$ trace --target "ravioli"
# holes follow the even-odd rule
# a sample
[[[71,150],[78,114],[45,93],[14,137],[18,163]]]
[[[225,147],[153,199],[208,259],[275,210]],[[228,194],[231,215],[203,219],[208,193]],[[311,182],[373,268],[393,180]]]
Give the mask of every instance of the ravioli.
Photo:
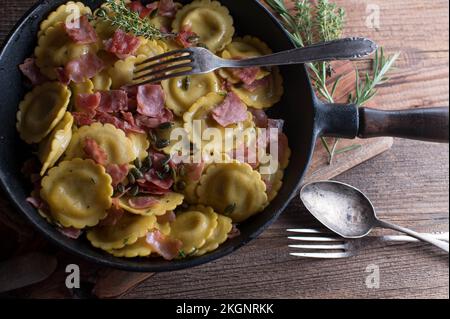
[[[97,47],[94,43],[90,45],[86,44],[78,44],[73,42],[69,37],[65,31],[62,22],[53,26],[48,27],[45,33],[40,36],[38,41],[38,45],[35,50],[36,62],[42,73],[52,80],[58,79],[57,68],[64,67],[69,62],[79,58],[83,55],[97,51]]]
[[[80,2],[69,1],[65,4],[60,6],[48,16],[49,17],[40,24],[40,29],[37,36],[40,36],[46,32],[49,28],[56,25],[60,23],[65,23],[66,19],[72,17],[72,22],[77,14],[81,16],[89,14],[93,14],[92,13],[91,9]]]
[[[227,217],[222,215],[218,215],[218,223],[213,232],[207,239],[204,245],[193,254],[196,256],[201,256],[206,254],[217,249],[220,244],[224,243],[227,239],[228,235],[232,229],[232,220]]]
[[[212,234],[218,223],[218,215],[214,212],[212,208],[199,205],[188,208],[188,211],[178,213],[176,219],[170,225],[171,229],[170,236],[181,241],[183,243],[182,250],[185,254],[190,254],[204,246],[207,240]]]
[[[63,118],[60,123],[56,126],[52,132],[39,146],[39,150],[38,152],[39,158],[43,166],[39,175],[43,176],[48,169],[54,166],[59,159],[67,148],[69,144],[72,137],[72,128],[74,121],[73,117],[70,112],[66,112]]]
[[[132,141],[135,156],[141,160],[145,159],[148,155],[148,150],[150,146],[150,142],[146,133],[131,133],[126,136]]]
[[[165,49],[161,46],[159,44],[156,40],[149,40],[145,38],[141,37],[140,38],[140,45],[136,52],[135,56],[143,55],[147,57],[148,58],[156,56],[164,53]]]
[[[90,94],[94,93],[94,85],[92,81],[90,80],[86,80],[85,82],[75,83],[76,82],[71,82],[69,86],[70,89],[72,93],[71,97],[71,101],[70,105],[74,107],[75,111],[83,111],[78,109],[77,110],[75,101],[78,94]]]
[[[254,90],[249,90],[244,87],[246,86],[239,85],[235,85],[232,87],[232,91],[235,92],[246,105],[258,109],[264,109],[272,107],[275,104],[279,102],[284,92],[283,85],[283,80],[279,70],[277,67],[273,67],[270,75],[267,76],[267,85],[262,85],[258,87]]]
[[[146,240],[146,236],[139,238],[135,243],[128,245],[118,249],[113,249],[109,251],[108,252],[114,256],[117,257],[131,258],[140,257],[147,257],[151,255],[152,254],[152,250],[150,246],[147,242]]]
[[[116,164],[120,165],[130,163],[136,159],[136,153],[132,141],[128,138],[122,130],[116,128],[110,124],[103,125],[99,123],[95,123],[89,126],[84,126],[80,128],[75,132],[67,150],[65,159],[69,160],[75,158],[86,158],[84,147],[86,138],[93,138],[97,143],[107,154],[107,164]]]
[[[112,226],[98,226],[88,231],[87,236],[88,239],[94,247],[109,251],[116,249],[120,249],[128,245],[132,245],[136,243],[138,239],[144,237],[154,226],[156,222],[156,216],[144,216],[132,214],[126,214],[121,217],[116,225]]]
[[[159,202],[149,208],[145,209],[137,209],[129,205],[127,196],[120,198],[119,202],[119,206],[123,209],[131,213],[139,215],[150,216],[160,216],[164,215],[167,211],[171,211],[176,209],[180,205],[183,203],[184,196],[181,194],[173,192],[170,192],[158,198]]]
[[[218,213],[228,216],[235,222],[242,222],[257,213],[263,210],[267,201],[266,186],[259,173],[255,171],[247,164],[234,161],[230,163],[214,164],[210,165],[200,181],[197,191],[199,202],[205,205],[210,206]]]
[[[249,111],[247,115],[247,120],[229,126],[225,128],[216,122],[211,116],[212,112],[216,106],[223,102],[225,96],[215,93],[211,93],[201,98],[183,115],[184,127],[189,137],[194,144],[205,153],[218,153],[227,152],[235,148],[237,132],[245,133],[247,129],[251,129],[254,127],[253,116]],[[207,137],[207,130],[212,128],[218,130],[221,136]]]
[[[181,116],[190,109],[193,104],[200,98],[212,92],[219,92],[221,85],[219,80],[214,73],[206,73],[208,74],[195,75],[184,77],[173,78],[168,80],[162,81],[162,86],[166,96],[166,106],[174,112],[177,116]]]
[[[46,177],[42,181],[41,196],[49,206],[52,217],[64,227],[72,227],[80,229],[97,225],[101,219],[105,218],[112,203],[113,189],[111,185],[111,177],[106,173],[104,168],[90,160],[75,159],[71,161],[64,161],[58,166],[51,169]]]
[[[107,91],[111,89],[112,84],[112,80],[107,71],[105,70],[96,74],[92,79],[93,86],[95,91]]]
[[[41,142],[53,129],[63,117],[67,109],[70,100],[71,92],[67,87],[57,82],[49,82],[35,88],[27,94],[19,106],[19,110],[17,114],[17,129],[22,139],[29,144]]]
[[[115,63],[112,67],[108,69],[108,73],[111,78],[112,82],[112,89],[119,89],[123,86],[133,84],[134,74],[135,69],[136,69],[135,65],[147,59],[146,55],[140,55],[136,57],[132,55],[124,60],[120,60]]]
[[[257,38],[249,36],[246,36],[242,38],[235,38],[232,43],[226,46],[221,55],[225,59],[243,59],[257,57],[272,54],[272,50],[263,42]],[[219,75],[231,83],[239,83],[240,79],[236,78],[229,69],[219,69],[218,71]],[[260,68],[256,79],[259,80],[270,74],[268,70],[264,68]]]
[[[206,46],[212,53],[222,50],[225,46],[231,42],[234,33],[233,20],[228,9],[220,4],[220,2],[207,0],[196,0],[189,4],[184,6],[177,14],[172,26],[174,32],[179,32],[183,27],[187,27],[199,36],[199,42]]]

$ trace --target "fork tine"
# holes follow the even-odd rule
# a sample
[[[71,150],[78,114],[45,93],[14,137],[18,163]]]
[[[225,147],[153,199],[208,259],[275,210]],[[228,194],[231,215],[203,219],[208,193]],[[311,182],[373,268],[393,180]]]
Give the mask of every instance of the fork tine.
[[[176,62],[188,61],[193,62],[193,58],[190,56],[183,56],[175,58],[167,60],[166,60],[156,63],[148,65],[140,69],[136,68],[134,71],[135,75],[136,74],[153,69],[161,68],[162,67],[167,64],[168,65],[172,64]]]
[[[170,71],[177,70],[177,69],[190,68],[189,72],[190,71],[194,68],[194,64],[190,62],[191,63],[179,64],[168,67],[164,69],[153,71],[152,72],[140,75],[132,79],[135,81],[145,78],[150,78],[148,77],[156,76],[159,74],[163,75]]]
[[[315,250],[344,250],[348,247],[347,246],[346,244],[332,244],[328,245],[326,244],[320,245],[316,245],[303,244],[299,245],[289,245],[290,248],[304,249]]]
[[[302,229],[288,229],[285,231],[290,232],[298,233],[313,234],[320,234],[325,232],[319,229],[314,229],[304,228]]]
[[[307,258],[311,258],[330,259],[337,259],[350,257],[353,255],[347,252],[342,252],[344,253],[290,253],[291,256],[302,257]]]
[[[133,86],[139,85],[155,83],[158,83],[164,80],[175,77],[180,77],[190,75],[192,72],[192,70],[188,70],[190,71],[184,71],[182,72],[169,74],[165,76],[157,78],[153,78],[137,83],[132,84],[135,85]]]
[[[344,240],[341,238],[324,236],[316,237],[298,236],[290,236],[292,237],[288,237],[288,239],[302,241],[313,242],[311,241],[320,242],[341,242]]]
[[[187,49],[180,49],[182,50],[177,50],[171,51],[155,56],[136,64],[136,66],[138,66],[152,62],[165,58],[172,56],[179,55],[177,54],[189,53],[186,56],[192,55],[192,52]]]

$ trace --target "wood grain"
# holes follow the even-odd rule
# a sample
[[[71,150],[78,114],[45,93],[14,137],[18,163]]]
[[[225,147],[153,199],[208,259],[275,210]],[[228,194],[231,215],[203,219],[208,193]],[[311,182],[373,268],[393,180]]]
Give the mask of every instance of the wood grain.
[[[344,260],[308,260],[289,257],[285,229],[289,227],[316,225],[298,200],[294,200],[281,218],[258,239],[231,255],[215,262],[192,269],[170,273],[158,274],[123,296],[129,298],[369,298],[449,298],[449,273],[448,256],[435,249],[423,244],[398,244],[391,246],[372,247],[363,251],[360,256]],[[371,29],[366,26],[366,9],[368,4],[375,4],[370,0],[334,0],[347,9],[347,24],[345,35],[367,36],[384,46],[387,52],[403,51],[389,84],[380,88],[378,96],[370,104],[382,108],[397,108],[401,109],[432,106],[446,106],[449,102],[449,4],[448,0],[378,0],[374,3],[381,9],[379,29]],[[391,150],[340,175],[338,179],[360,188],[372,199],[380,217],[419,231],[448,231],[449,189],[449,146],[401,140],[396,139]],[[20,15],[35,1],[31,0],[0,0],[0,40],[4,39]],[[367,289],[365,284],[366,266],[374,264],[380,266],[381,284],[379,289]],[[309,179],[328,177],[340,172],[319,163],[312,166]],[[352,158],[338,156],[335,163],[339,168],[353,167]],[[392,140],[379,140],[379,150],[389,146]],[[31,297],[44,297],[47,289],[40,293],[37,289]],[[367,61],[358,64],[362,71],[370,66]],[[357,157],[368,156],[362,147]],[[354,142],[343,141],[341,147]],[[327,159],[321,155],[322,162]],[[61,297],[68,295],[62,292]]]

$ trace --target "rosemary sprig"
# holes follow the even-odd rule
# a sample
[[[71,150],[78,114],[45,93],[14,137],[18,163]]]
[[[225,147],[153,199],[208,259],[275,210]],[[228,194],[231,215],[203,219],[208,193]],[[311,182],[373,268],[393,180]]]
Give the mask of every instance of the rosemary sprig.
[[[266,0],[267,3],[279,14],[288,30],[291,38],[297,47],[301,47],[319,42],[335,40],[341,37],[345,22],[345,10],[326,0],[317,0],[314,6],[310,0],[294,0],[294,14],[290,13],[283,0]],[[356,77],[356,95],[349,95],[349,102],[359,105],[363,105],[375,96],[376,92],[376,87],[386,82],[388,79],[386,75],[400,54],[398,53],[391,57],[385,57],[382,47],[376,54],[373,64],[373,75],[369,71],[361,78],[358,71]],[[338,87],[341,77],[337,78],[330,91],[326,83],[333,71],[331,65],[327,62],[320,62],[318,63],[312,63],[307,65],[313,80],[313,84],[320,96],[330,103],[334,103],[334,95]],[[323,137],[321,141],[329,156],[328,164],[332,163],[335,155],[340,154],[357,149],[361,145],[354,145],[338,150],[337,147],[340,139],[335,139],[331,147]]]
[[[141,36],[153,40],[158,40],[176,36],[172,33],[167,33],[163,32],[151,23],[149,19],[142,19],[137,12],[130,10],[126,5],[124,0],[105,0],[105,8],[102,8],[97,11],[97,17],[109,22],[120,29],[125,32],[134,34],[136,36]]]
[[[362,79],[360,76],[358,70],[356,70],[356,91],[355,95],[350,94],[349,98],[349,102],[354,104],[363,105],[373,98],[377,94],[376,87],[385,83],[390,79],[387,76],[387,74],[391,69],[393,65],[400,55],[400,53],[398,52],[391,56],[387,57],[385,56],[383,47],[376,52],[372,66],[373,72],[372,76],[368,71]]]

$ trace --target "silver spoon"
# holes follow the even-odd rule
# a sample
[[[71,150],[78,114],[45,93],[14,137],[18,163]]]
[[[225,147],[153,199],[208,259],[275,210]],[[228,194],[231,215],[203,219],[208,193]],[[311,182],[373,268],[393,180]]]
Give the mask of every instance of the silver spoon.
[[[301,190],[300,195],[303,202],[306,207],[323,225],[344,238],[361,238],[369,234],[376,227],[392,229],[409,235],[422,241],[427,242],[449,252],[449,243],[444,242],[427,235],[421,234],[403,227],[392,224],[378,219],[373,205],[369,199],[359,190],[349,185],[334,181],[322,181],[305,185]]]

